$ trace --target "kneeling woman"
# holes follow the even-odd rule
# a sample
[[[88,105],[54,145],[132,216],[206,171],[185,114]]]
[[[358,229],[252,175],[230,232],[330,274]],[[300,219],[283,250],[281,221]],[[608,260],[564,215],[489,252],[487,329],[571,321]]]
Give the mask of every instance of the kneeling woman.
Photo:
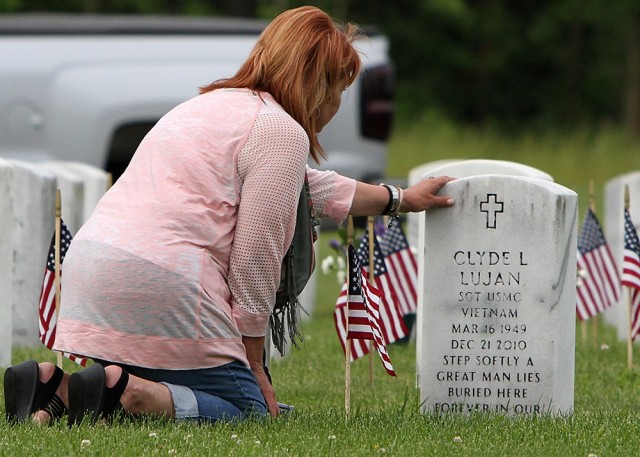
[[[309,6],[283,12],[264,30],[250,56],[234,76],[202,87],[201,94],[168,112],[144,138],[124,174],[104,196],[69,248],[64,263],[63,292],[55,349],[91,358],[97,363],[69,377],[51,364],[29,361],[6,370],[5,395],[9,420],[22,420],[34,414],[37,419],[61,416],[68,408],[70,424],[112,416],[121,406],[126,413],[210,422],[279,413],[275,392],[263,367],[264,340],[279,288],[286,294],[292,268],[286,257],[296,233],[306,234],[309,242],[292,245],[312,251],[311,239],[316,218],[329,217],[340,222],[349,214],[359,216],[425,210],[434,206],[451,206],[451,199],[434,195],[450,178],[432,178],[404,190],[358,182],[329,171],[321,172],[307,166],[309,156],[317,162],[324,156],[317,135],[339,109],[342,91],[359,75],[361,63],[353,44],[359,33],[355,26],[338,27],[324,12]]]

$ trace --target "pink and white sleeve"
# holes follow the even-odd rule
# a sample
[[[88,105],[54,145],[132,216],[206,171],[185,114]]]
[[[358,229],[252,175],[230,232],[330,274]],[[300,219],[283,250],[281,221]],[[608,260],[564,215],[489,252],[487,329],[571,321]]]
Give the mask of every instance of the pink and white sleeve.
[[[320,171],[307,166],[307,173],[314,211],[317,217],[330,217],[338,223],[341,223],[348,216],[354,196],[356,187],[356,180],[340,175],[333,171]]]
[[[238,170],[242,186],[235,234],[230,256],[229,285],[232,296],[232,313],[241,335],[253,337],[265,336],[268,326],[268,320],[275,302],[275,297],[280,281],[282,260],[291,243],[295,227],[297,204],[304,180],[305,169],[309,148],[308,137],[302,128],[280,108],[270,108],[266,106],[258,116],[246,143],[238,157]]]

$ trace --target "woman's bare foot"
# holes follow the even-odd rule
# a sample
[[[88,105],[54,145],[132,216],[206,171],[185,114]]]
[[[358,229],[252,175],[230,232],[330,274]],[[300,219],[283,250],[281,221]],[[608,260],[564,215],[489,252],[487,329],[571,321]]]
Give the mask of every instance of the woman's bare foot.
[[[169,390],[165,385],[130,375],[127,386],[120,400],[124,410],[128,413],[136,415],[147,415],[156,417],[169,419],[174,417],[174,412],[172,396]],[[106,383],[106,387],[111,388],[117,383],[120,378],[122,372],[121,368],[115,365],[105,367]]]
[[[55,364],[48,362],[39,363],[39,382],[45,383],[50,380],[54,373],[55,369]],[[69,374],[64,373],[62,380],[55,393],[58,395],[63,402],[67,409],[69,404],[68,399],[68,386]],[[51,420],[49,413],[44,410],[38,410],[32,416],[33,422],[41,424],[48,424]]]

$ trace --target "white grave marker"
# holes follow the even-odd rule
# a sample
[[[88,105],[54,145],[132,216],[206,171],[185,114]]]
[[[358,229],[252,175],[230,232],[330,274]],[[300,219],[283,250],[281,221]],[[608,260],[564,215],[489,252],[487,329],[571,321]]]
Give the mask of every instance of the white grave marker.
[[[472,159],[466,160],[453,159],[435,161],[421,165],[410,170],[408,177],[408,187],[431,176],[447,176],[458,178],[480,175],[491,174],[535,177],[552,181],[552,177],[547,173],[533,167],[516,162],[502,160],[480,159]],[[410,246],[417,249],[421,240],[419,224],[421,213],[408,213],[407,218],[407,240]]]
[[[57,187],[60,191],[61,197],[61,217],[73,236],[77,233],[84,221],[84,213],[85,189],[84,176],[79,172],[70,168],[62,162],[58,161],[44,161],[37,164],[55,174],[57,182]]]
[[[56,180],[53,174],[45,169],[32,163],[13,160],[14,172],[12,191],[14,207],[13,250],[14,265],[12,306],[13,316],[12,343],[14,347],[26,347],[39,345],[38,318],[38,305],[49,247],[54,230]]]
[[[440,194],[454,197],[454,207],[433,209],[426,213],[424,287],[421,291],[425,308],[417,328],[423,346],[418,363],[418,383],[423,411],[446,412],[494,412],[506,414],[570,413],[573,408],[574,389],[575,277],[576,273],[577,193],[543,179],[492,175],[485,175],[459,179],[446,185]]]
[[[443,175],[458,178],[491,174],[530,177],[553,181],[553,179],[548,173],[524,164],[504,160],[472,159],[471,160],[433,161],[434,166],[429,167],[423,166],[422,170],[424,174],[420,179],[430,176],[439,176]],[[424,254],[424,213],[409,213],[408,218],[408,231],[415,231],[416,243],[415,248],[417,252],[418,272],[418,290],[422,290],[424,286],[423,281],[424,275],[422,269],[425,263]],[[417,355],[419,360],[422,347],[419,334],[415,333],[417,345]],[[423,307],[419,294],[416,320],[420,320]]]
[[[3,298],[0,302],[0,367],[8,367],[11,363],[12,335],[12,319],[13,273],[13,220],[14,202],[12,196],[12,187],[14,168],[10,162],[4,159],[0,159],[0,273],[0,293]]]
[[[86,222],[93,212],[98,202],[109,188],[110,184],[110,178],[108,173],[101,169],[85,163],[72,161],[59,161],[59,165],[68,167],[72,171],[78,173],[84,182],[84,187],[82,217],[82,223]]]

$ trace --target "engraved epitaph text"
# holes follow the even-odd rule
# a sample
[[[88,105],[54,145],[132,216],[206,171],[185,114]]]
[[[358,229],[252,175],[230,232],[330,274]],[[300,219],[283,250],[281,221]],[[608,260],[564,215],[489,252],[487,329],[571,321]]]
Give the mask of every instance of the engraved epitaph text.
[[[457,208],[449,213],[442,211],[426,219],[424,282],[421,305],[425,307],[417,329],[424,334],[417,339],[422,342],[418,363],[418,380],[424,410],[445,413],[493,412],[510,415],[568,411],[573,408],[573,337],[575,313],[575,289],[558,288],[557,284],[570,284],[571,273],[563,256],[574,255],[575,227],[572,216],[577,198],[574,193],[555,184],[531,185],[528,180],[520,183],[516,177],[479,177],[466,178],[478,187],[456,181],[450,187],[470,195],[454,195]],[[557,196],[554,192],[566,193],[573,206],[547,204]],[[540,208],[540,214],[524,214],[522,208]],[[502,195],[515,195],[525,201],[517,202],[507,199]],[[560,209],[567,213],[554,214],[550,212]],[[553,230],[548,229],[551,220],[555,225]],[[446,237],[436,235],[447,232]]]

